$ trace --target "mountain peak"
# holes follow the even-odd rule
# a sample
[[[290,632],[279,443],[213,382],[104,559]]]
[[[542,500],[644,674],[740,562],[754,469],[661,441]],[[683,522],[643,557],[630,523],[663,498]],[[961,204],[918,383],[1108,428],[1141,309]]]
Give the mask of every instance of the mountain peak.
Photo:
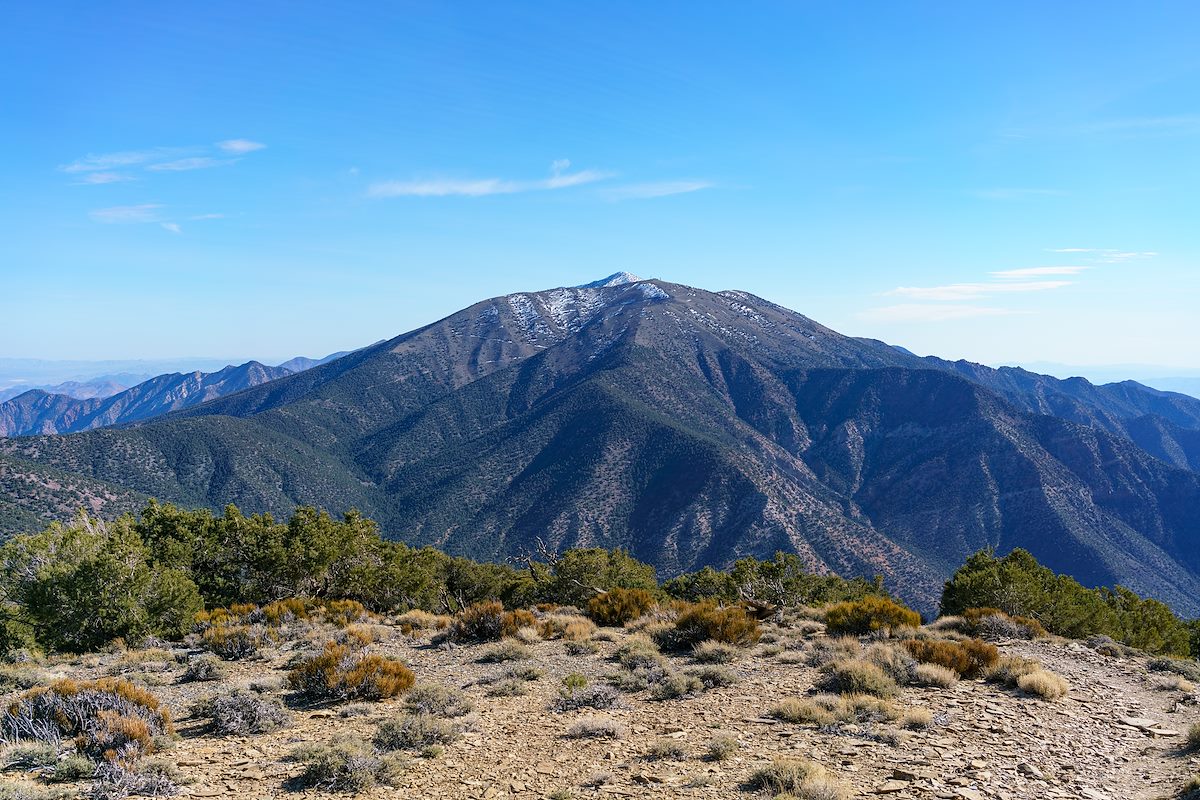
[[[641,282],[643,279],[633,274],[624,271],[620,271],[599,280],[584,284],[574,288],[605,288]]]

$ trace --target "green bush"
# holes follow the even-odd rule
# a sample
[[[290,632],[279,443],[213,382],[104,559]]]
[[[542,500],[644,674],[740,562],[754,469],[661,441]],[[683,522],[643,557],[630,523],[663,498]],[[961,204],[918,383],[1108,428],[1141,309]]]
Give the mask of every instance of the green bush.
[[[597,624],[605,626],[619,626],[638,618],[650,610],[655,605],[655,599],[652,593],[644,589],[625,589],[617,587],[591,598],[588,602],[587,609],[589,615]]]
[[[739,606],[720,606],[707,601],[693,604],[685,604],[675,621],[673,635],[666,638],[665,644],[676,650],[690,649],[703,642],[707,641],[744,646],[752,645],[761,637],[758,621]]]
[[[918,613],[885,597],[869,596],[856,601],[850,601],[833,605],[826,610],[825,621],[829,635],[848,634],[863,635],[879,631],[891,631],[903,628],[917,628],[922,622]]]
[[[1107,635],[1122,643],[1151,653],[1186,656],[1191,652],[1194,629],[1175,616],[1166,605],[1152,599],[1144,599],[1124,587],[1088,589],[1067,575],[1058,575],[1042,565],[1027,551],[1016,549],[1001,559],[988,549],[972,555],[944,586],[940,612],[945,615],[964,615],[971,609],[997,609],[1010,617],[1035,619],[1046,631],[1071,638],[1084,639],[1094,635]]]

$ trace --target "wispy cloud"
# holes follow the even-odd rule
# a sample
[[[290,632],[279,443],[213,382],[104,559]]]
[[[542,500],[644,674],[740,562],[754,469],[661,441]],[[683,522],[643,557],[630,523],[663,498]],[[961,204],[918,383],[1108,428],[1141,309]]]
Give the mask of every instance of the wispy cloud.
[[[879,322],[941,322],[983,317],[1005,316],[1024,313],[1010,309],[960,304],[933,304],[911,303],[872,308],[861,312],[857,315],[860,319]]]
[[[225,215],[221,213],[207,213],[190,217],[189,219],[196,221],[209,220],[221,219],[225,218]]]
[[[63,172],[83,175],[76,183],[91,184],[104,184],[134,179],[127,170],[143,170],[151,172],[173,172],[193,170],[234,164],[240,159],[227,156],[240,156],[265,148],[265,144],[245,139],[229,139],[210,145],[179,147],[161,147],[88,155],[66,164],[59,165],[58,169]]]
[[[884,294],[907,297],[923,300],[950,301],[979,299],[994,294],[1034,292],[1056,289],[1071,285],[1070,281],[1017,281],[1012,282],[978,283],[963,283],[929,287],[897,287]]]
[[[265,144],[247,139],[231,139],[215,143],[221,151],[232,154],[243,154],[267,148]]]
[[[150,203],[137,205],[112,207],[94,210],[89,213],[90,218],[97,222],[108,224],[146,223],[159,221],[161,204]]]
[[[69,173],[76,173],[111,170],[115,168],[130,167],[143,164],[158,159],[169,157],[176,152],[165,148],[158,148],[147,150],[118,152],[103,154],[91,154],[59,167],[61,171]]]
[[[605,197],[612,200],[641,199],[648,199],[695,192],[711,188],[715,185],[711,182],[702,180],[677,180],[671,181],[650,182],[614,187],[603,192]]]
[[[988,273],[993,277],[1008,280],[1050,276],[1067,276],[1076,275],[1090,268],[1086,266],[1045,266],[996,271]]]
[[[132,176],[123,173],[113,172],[87,172],[82,174],[79,180],[74,182],[78,184],[98,185],[135,180]]]
[[[1099,263],[1119,263],[1136,260],[1142,260],[1157,257],[1158,253],[1154,251],[1127,251],[1111,248],[1052,248],[1049,252],[1069,254],[1079,254]]]
[[[169,232],[176,234],[181,234],[182,230],[179,224],[172,222],[164,222],[160,223],[161,227]]]
[[[196,170],[229,165],[236,163],[237,159],[219,159],[206,156],[192,157],[151,164],[145,167],[150,171],[167,171],[172,172]]]
[[[471,179],[435,178],[404,181],[385,181],[372,184],[367,191],[368,196],[378,198],[401,197],[442,197],[455,196],[474,197],[562,189],[591,183],[611,177],[611,173],[595,170],[566,171],[570,166],[570,162],[563,159],[552,162],[552,176],[538,180],[516,180],[496,178]]]

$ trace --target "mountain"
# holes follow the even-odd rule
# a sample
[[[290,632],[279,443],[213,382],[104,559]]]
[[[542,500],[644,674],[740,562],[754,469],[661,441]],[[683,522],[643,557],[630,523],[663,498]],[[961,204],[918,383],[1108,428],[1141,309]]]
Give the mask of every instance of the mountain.
[[[284,514],[298,503],[364,510],[392,537],[482,558],[504,559],[528,551],[538,537],[555,546],[624,546],[667,576],[748,555],[769,556],[778,549],[799,552],[814,569],[883,576],[906,598],[929,610],[949,572],[980,547],[1026,547],[1044,563],[1092,585],[1119,583],[1170,602],[1182,613],[1200,612],[1200,473],[1150,453],[1133,438],[1186,439],[1200,428],[1200,410],[1181,399],[1137,387],[1094,387],[921,358],[880,342],[843,336],[805,317],[742,291],[713,292],[620,274],[585,286],[515,294],[484,301],[432,324],[305,371],[260,384],[129,427],[0,441],[0,455],[34,473],[39,469],[182,503]]]
[[[0,390],[0,403],[31,390],[40,390],[50,394],[58,394],[80,399],[104,398],[122,391],[152,376],[146,375],[137,376],[126,373],[115,375],[106,375],[84,381],[71,380],[52,385],[33,386],[21,385],[11,386]]]
[[[208,373],[200,372],[164,374],[144,381],[129,389],[83,397],[73,394],[38,389],[26,391],[0,404],[0,436],[23,436],[43,434],[70,433],[146,420],[177,410],[193,406],[326,363],[342,356],[345,352],[335,353],[318,360],[298,357],[273,367],[254,361]]]

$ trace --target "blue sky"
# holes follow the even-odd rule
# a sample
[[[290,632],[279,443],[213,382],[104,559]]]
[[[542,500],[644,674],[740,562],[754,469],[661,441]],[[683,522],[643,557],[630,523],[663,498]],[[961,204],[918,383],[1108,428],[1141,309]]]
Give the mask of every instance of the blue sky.
[[[1,32],[0,251],[4,272],[0,356],[45,358],[286,357],[352,348],[411,329],[487,296],[584,282],[620,269],[711,289],[741,288],[789,306],[845,333],[882,338],[920,352],[991,362],[1146,363],[1200,367],[1200,202],[1200,7],[1193,3],[1003,3],[343,3],[33,3],[8,7]]]

